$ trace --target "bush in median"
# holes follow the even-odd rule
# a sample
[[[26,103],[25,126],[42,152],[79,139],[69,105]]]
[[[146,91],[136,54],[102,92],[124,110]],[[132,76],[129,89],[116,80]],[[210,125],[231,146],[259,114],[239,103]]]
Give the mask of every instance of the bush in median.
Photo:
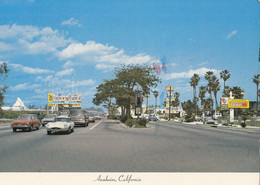
[[[145,119],[128,119],[125,123],[127,126],[132,127],[134,126],[136,128],[146,128],[146,123],[149,121]]]

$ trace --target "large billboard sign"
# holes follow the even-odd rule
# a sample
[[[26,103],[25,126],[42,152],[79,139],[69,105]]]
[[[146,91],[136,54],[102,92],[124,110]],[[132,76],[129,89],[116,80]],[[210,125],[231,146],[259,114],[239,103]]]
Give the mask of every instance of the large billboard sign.
[[[174,87],[168,86],[166,86],[165,89],[167,91],[171,91],[169,90],[173,91],[174,89]]]
[[[51,93],[49,93],[48,96],[48,102],[81,102],[81,94],[78,94],[74,96],[70,94],[68,96],[64,96],[60,95],[58,96]]]
[[[228,108],[249,108],[249,100],[245,99],[229,99],[228,102]]]

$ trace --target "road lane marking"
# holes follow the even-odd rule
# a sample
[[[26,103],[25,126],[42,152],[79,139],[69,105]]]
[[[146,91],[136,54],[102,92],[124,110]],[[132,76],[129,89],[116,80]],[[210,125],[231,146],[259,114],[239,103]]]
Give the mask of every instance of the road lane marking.
[[[0,129],[3,128],[9,128],[7,127],[11,128],[10,124],[9,126],[1,126]]]
[[[101,120],[100,122],[99,122],[96,124],[91,128],[89,129],[92,130],[102,122]]]

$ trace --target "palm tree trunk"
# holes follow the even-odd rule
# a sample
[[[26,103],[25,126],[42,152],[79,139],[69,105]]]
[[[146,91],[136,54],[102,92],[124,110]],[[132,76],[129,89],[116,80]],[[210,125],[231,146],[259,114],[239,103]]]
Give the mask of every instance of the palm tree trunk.
[[[256,109],[256,115],[258,115],[258,83],[257,85],[257,96]]]

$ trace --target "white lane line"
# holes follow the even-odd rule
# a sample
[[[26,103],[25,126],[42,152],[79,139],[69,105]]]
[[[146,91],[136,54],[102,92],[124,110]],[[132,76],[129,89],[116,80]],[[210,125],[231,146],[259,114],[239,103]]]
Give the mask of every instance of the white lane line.
[[[7,127],[11,128],[11,126],[1,126],[0,129],[3,128],[9,128]]]
[[[92,130],[102,122],[101,120],[100,122],[99,122],[96,124],[91,128],[89,129]]]

